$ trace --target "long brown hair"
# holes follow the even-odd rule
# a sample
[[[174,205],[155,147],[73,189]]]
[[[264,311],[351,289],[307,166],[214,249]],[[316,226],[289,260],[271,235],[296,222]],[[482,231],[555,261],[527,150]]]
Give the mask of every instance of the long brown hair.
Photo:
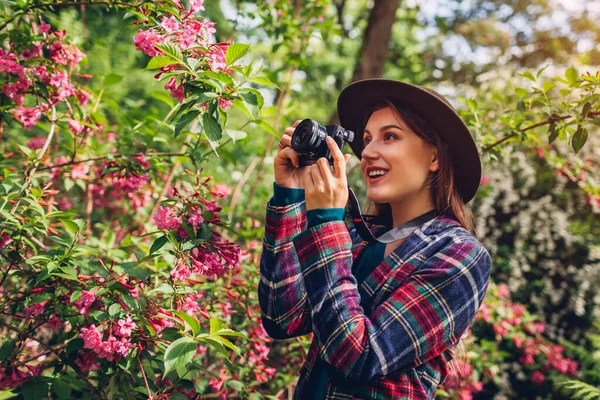
[[[454,171],[450,153],[446,144],[437,133],[433,127],[407,104],[398,104],[386,99],[366,110],[360,121],[357,134],[361,137],[369,119],[375,111],[389,107],[397,112],[410,129],[427,143],[436,147],[437,149],[439,167],[437,171],[430,173],[426,185],[430,187],[434,204],[438,214],[445,215],[458,221],[465,229],[474,235],[474,220],[472,214],[466,207],[454,184]],[[369,202],[367,213],[391,218],[391,207],[389,203],[381,203]]]

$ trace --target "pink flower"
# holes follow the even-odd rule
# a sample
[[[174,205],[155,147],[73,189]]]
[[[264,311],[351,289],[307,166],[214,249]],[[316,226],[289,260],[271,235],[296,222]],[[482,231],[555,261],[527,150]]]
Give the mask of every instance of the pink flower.
[[[51,26],[43,21],[41,22],[40,23],[38,27],[41,34],[47,34],[50,32]]]
[[[80,336],[84,341],[84,349],[94,349],[98,347],[102,341],[102,333],[98,331],[93,323],[89,328],[81,328],[80,332]]]
[[[21,52],[20,58],[27,60],[32,58],[41,56],[41,51],[42,45],[33,45]]]
[[[35,150],[43,148],[44,145],[46,141],[46,137],[43,137],[39,136],[29,140],[26,144],[29,149]]]
[[[229,43],[219,43],[211,46],[207,55],[208,59],[208,63],[212,71],[218,71],[223,70],[227,67],[226,60],[226,53]]]
[[[79,358],[74,361],[79,367],[84,374],[90,371],[98,370],[100,368],[100,364],[98,362],[94,362],[97,356],[93,353],[84,353]]]
[[[217,183],[210,191],[210,193],[214,195],[214,196],[218,198],[227,197],[231,192],[231,188],[226,185],[222,183]]]
[[[84,127],[80,122],[69,117],[67,117],[67,118],[69,125],[69,129],[76,135],[77,135],[83,131]]]
[[[178,30],[182,27],[181,26],[173,16],[171,16],[168,18],[165,16],[163,16],[160,26],[168,33]]]
[[[545,376],[539,371],[534,371],[531,377],[531,381],[535,384],[539,385],[545,380]]]
[[[88,175],[90,168],[86,164],[82,163],[81,164],[77,164],[72,168],[71,173],[71,178],[74,179],[84,179],[88,177]]]
[[[26,130],[30,130],[34,126],[35,126],[41,117],[43,112],[40,106],[32,108],[28,108],[22,107],[13,109],[13,115],[17,121],[21,123]]]
[[[49,328],[56,332],[63,326],[63,323],[57,315],[54,315],[53,317],[48,320],[46,324],[48,328]]]
[[[83,290],[80,299],[77,301],[72,302],[82,315],[87,315],[89,312],[91,307],[95,300],[95,291],[89,291]]]
[[[185,97],[185,95],[182,82],[179,86],[176,86],[176,83],[177,77],[175,76],[174,75],[164,87],[169,90],[171,91],[170,96],[173,98],[177,99],[178,103],[182,103]]]
[[[137,49],[144,52],[147,56],[154,57],[162,54],[155,46],[155,44],[164,42],[164,37],[158,34],[152,30],[145,31],[139,30],[134,39],[134,43]]]
[[[488,184],[489,182],[489,177],[485,175],[482,175],[481,178],[480,185],[482,185],[483,186]]]
[[[196,230],[200,224],[204,222],[204,219],[202,215],[202,210],[198,207],[194,207],[192,211],[193,213],[188,219],[188,223],[192,225]]]
[[[502,322],[498,324],[493,326],[493,329],[496,334],[497,335],[501,336],[505,336],[508,332],[505,322]]]
[[[182,261],[177,265],[178,266],[170,271],[170,276],[176,281],[185,281],[190,275],[191,277],[191,271],[188,265],[183,261]]]
[[[132,320],[131,316],[129,315],[128,314],[126,320],[120,319],[117,323],[113,328],[115,335],[123,337],[127,337],[131,336],[132,332],[132,330],[136,328],[137,326]]]
[[[2,249],[12,242],[12,239],[11,239],[9,234],[5,232],[2,232],[0,235],[0,249]]]
[[[82,89],[81,89],[76,92],[76,95],[78,99],[81,106],[85,106],[88,102],[91,95],[92,94]]]
[[[177,229],[181,221],[181,216],[177,217],[173,217],[172,214],[174,212],[171,208],[159,206],[157,210],[153,217],[154,220],[158,228],[164,230],[168,230]]]
[[[220,107],[224,110],[225,110],[231,106],[233,104],[231,100],[225,99],[219,99],[218,102],[219,107]]]
[[[200,11],[204,11],[205,9],[203,5],[204,1],[205,0],[190,0],[190,11],[193,12]]]
[[[194,294],[190,294],[185,297],[184,302],[178,309],[183,311],[187,313],[188,315],[193,316],[197,312],[201,312],[202,310],[197,301],[197,296]]]
[[[510,295],[510,291],[507,285],[505,284],[502,284],[498,285],[498,296],[497,294],[498,299],[502,300]]]
[[[34,318],[38,316],[43,314],[45,302],[44,303],[34,304],[28,307],[25,307],[24,310],[27,318]]]

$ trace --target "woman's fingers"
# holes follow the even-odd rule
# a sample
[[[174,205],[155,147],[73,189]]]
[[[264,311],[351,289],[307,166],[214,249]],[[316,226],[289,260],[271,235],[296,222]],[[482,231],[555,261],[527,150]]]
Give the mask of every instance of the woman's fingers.
[[[318,169],[323,182],[323,189],[330,190],[333,186],[333,178],[329,162],[326,158],[323,157],[317,160]]]
[[[346,159],[338,146],[333,139],[328,136],[326,140],[328,146],[333,157],[334,165],[334,176],[339,179],[346,176]]]

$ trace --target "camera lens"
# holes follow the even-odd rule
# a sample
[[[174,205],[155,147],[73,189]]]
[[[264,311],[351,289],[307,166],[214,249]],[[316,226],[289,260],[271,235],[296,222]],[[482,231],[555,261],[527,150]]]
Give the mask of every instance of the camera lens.
[[[326,132],[320,132],[323,130],[321,126],[314,121],[309,119],[305,119],[297,126],[292,136],[292,148],[303,155],[303,153],[310,154],[316,152],[324,139],[326,135]]]

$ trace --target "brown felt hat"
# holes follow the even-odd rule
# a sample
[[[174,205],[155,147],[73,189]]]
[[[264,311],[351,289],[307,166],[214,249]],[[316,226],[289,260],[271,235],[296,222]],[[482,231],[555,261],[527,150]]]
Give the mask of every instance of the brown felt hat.
[[[355,82],[343,89],[338,98],[337,109],[341,126],[355,133],[353,142],[348,143],[360,160],[363,147],[363,132],[358,132],[360,121],[365,111],[371,106],[385,99],[389,100],[401,109],[403,104],[407,105],[430,124],[447,144],[454,169],[454,183],[465,204],[469,202],[476,194],[481,180],[481,162],[476,145],[467,127],[450,103],[440,95],[431,89],[398,81],[381,79],[368,79]]]

